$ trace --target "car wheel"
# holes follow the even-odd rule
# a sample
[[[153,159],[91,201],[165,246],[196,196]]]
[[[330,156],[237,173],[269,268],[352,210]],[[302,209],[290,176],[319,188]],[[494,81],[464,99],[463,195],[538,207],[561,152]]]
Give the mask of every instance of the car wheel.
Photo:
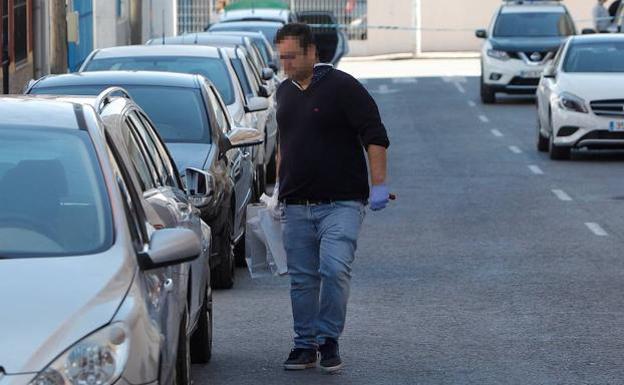
[[[544,137],[541,131],[541,125],[539,117],[538,116],[537,123],[537,147],[538,151],[543,152],[548,152],[549,150],[549,138]]]
[[[190,342],[187,333],[187,312],[186,309],[180,324],[179,338],[176,358],[175,377],[176,385],[191,385],[191,367],[190,346]]]
[[[232,236],[232,219],[230,218],[226,224],[227,229],[224,229],[223,243],[221,249],[224,254],[221,262],[211,270],[211,284],[214,289],[229,289],[233,287],[235,274],[234,247]]]
[[[234,246],[234,249],[235,263],[237,267],[245,267],[246,265],[246,254],[245,235],[244,232],[241,238],[238,243]]]
[[[496,99],[495,92],[493,88],[485,84],[485,83],[482,75],[480,85],[480,89],[481,101],[485,104],[492,104],[496,103]]]
[[[550,159],[555,160],[566,160],[570,159],[571,155],[571,148],[566,146],[556,146],[554,143],[554,133],[552,133],[550,137],[549,144],[549,151]]]
[[[210,362],[212,350],[213,325],[212,295],[206,291],[204,302],[200,311],[199,319],[197,324],[197,328],[193,333],[191,340],[191,357],[192,363],[200,363],[204,364]]]

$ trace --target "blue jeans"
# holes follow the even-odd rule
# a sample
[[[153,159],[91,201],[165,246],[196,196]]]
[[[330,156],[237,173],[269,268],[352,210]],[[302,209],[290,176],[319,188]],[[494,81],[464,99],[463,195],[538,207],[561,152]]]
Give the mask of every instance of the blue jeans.
[[[329,204],[315,205],[282,205],[282,220],[283,240],[287,256],[288,270],[291,282],[291,297],[295,336],[294,343],[296,348],[316,348],[328,338],[338,340],[344,329],[350,288],[351,266],[354,260],[358,237],[365,214],[365,205],[360,201],[340,201]]]

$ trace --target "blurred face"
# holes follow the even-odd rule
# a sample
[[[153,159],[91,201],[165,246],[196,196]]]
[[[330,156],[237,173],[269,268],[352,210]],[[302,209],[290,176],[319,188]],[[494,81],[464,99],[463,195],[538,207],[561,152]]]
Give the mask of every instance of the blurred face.
[[[298,81],[304,80],[308,78],[312,75],[314,66],[316,62],[316,50],[314,46],[309,46],[306,53],[301,47],[298,39],[294,37],[287,37],[277,44],[278,49],[282,66],[287,76],[291,79]]]

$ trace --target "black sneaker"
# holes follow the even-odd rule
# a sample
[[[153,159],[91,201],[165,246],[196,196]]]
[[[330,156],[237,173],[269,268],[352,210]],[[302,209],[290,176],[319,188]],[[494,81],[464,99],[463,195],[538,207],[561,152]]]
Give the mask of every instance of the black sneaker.
[[[317,352],[315,349],[311,349],[295,348],[291,352],[288,358],[284,363],[284,370],[302,370],[310,368],[315,368],[317,364]]]
[[[342,368],[343,366],[339,353],[338,343],[335,339],[328,338],[323,345],[320,346],[319,349],[321,356],[320,367],[323,371],[328,373],[332,373]]]

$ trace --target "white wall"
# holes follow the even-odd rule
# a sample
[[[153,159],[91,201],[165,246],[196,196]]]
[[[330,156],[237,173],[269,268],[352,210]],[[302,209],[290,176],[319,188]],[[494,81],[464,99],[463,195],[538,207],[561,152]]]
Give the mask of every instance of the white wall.
[[[143,14],[142,27],[143,43],[150,39],[164,36],[171,36],[176,34],[177,28],[177,17],[176,13],[177,5],[177,0],[142,0]]]
[[[104,48],[122,45],[126,45],[130,44],[130,39],[129,0],[122,0],[121,17],[118,18],[117,14],[116,1],[94,1],[94,48]]]
[[[477,51],[483,42],[474,36],[474,30],[487,27],[501,0],[419,0],[420,4],[422,29],[421,36],[421,48],[423,52]],[[415,52],[416,36],[416,31],[402,31],[382,30],[369,28],[367,41],[350,41],[351,52],[349,56],[362,56],[395,53]],[[403,27],[415,27],[414,17],[416,0],[368,0],[368,24],[372,26],[377,25],[383,25]],[[580,30],[584,27],[591,27],[591,10],[596,0],[566,0],[562,2],[568,7]]]

